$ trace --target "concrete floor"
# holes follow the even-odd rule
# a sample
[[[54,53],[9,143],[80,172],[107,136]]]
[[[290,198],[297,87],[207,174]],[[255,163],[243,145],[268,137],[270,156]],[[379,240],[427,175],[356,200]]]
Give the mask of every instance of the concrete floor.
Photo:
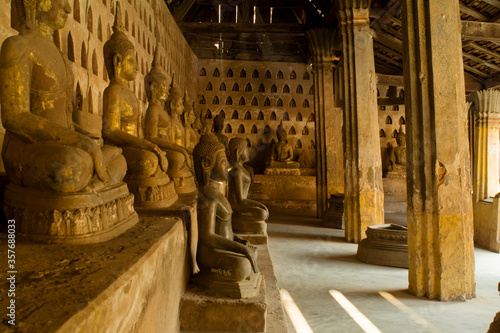
[[[500,298],[497,288],[500,278],[500,255],[479,248],[475,249],[477,298],[464,302],[441,302],[411,295],[408,291],[407,269],[379,266],[364,264],[356,258],[357,245],[344,241],[344,231],[321,227],[318,219],[307,217],[299,217],[272,214],[268,222],[269,248],[278,281],[278,287],[289,292],[313,332],[317,333],[330,332],[382,332],[386,333],[419,332],[486,332],[496,312],[500,311]],[[379,329],[364,330],[357,324],[330,294],[330,289],[339,291]],[[403,213],[398,215],[386,214],[386,221],[396,222],[404,217]],[[306,328],[295,329],[288,317],[289,332],[305,333],[310,331]],[[395,301],[390,302],[378,292],[385,292],[395,297]]]

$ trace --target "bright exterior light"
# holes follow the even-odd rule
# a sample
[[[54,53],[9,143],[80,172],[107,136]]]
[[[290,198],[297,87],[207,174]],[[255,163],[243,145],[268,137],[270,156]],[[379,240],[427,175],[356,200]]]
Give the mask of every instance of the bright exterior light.
[[[283,305],[296,331],[302,333],[313,333],[305,318],[291,296],[287,290],[281,288],[280,292],[282,300]]]
[[[329,291],[332,296],[344,309],[354,320],[366,333],[382,333],[375,325],[354,306],[342,293],[336,290],[331,290]]]

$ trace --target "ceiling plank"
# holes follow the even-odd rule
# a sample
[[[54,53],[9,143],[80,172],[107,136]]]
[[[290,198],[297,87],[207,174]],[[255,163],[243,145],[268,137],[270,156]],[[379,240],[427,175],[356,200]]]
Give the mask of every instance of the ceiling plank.
[[[491,5],[500,9],[500,1],[498,0],[482,0],[482,1],[487,3]]]
[[[293,24],[285,23],[287,24],[252,24],[204,22],[179,22],[178,25],[183,32],[196,33],[243,33],[264,34],[269,33],[302,35],[307,30],[307,26],[303,25]]]
[[[488,77],[489,75],[484,73],[477,69],[471,66],[464,63],[464,69],[471,72],[476,74],[484,78]]]
[[[471,46],[477,50],[483,53],[496,58],[499,59],[500,59],[500,54],[482,47],[477,44],[473,42],[471,42],[466,45]]]
[[[490,19],[481,13],[467,6],[461,2],[460,3],[460,11],[466,14],[479,20],[480,21],[486,21],[484,22],[490,21],[488,20]]]
[[[477,57],[466,53],[463,53],[463,57],[470,59],[476,62],[480,65],[487,66],[497,71],[500,71],[500,67],[494,64],[492,64],[483,59]]]
[[[180,6],[176,8],[174,13],[173,15],[176,22],[182,21],[182,20],[185,16],[191,7],[192,7],[196,0],[184,0],[180,5]]]
[[[462,39],[471,40],[487,40],[493,42],[500,42],[500,23],[481,22],[469,21],[462,21]]]

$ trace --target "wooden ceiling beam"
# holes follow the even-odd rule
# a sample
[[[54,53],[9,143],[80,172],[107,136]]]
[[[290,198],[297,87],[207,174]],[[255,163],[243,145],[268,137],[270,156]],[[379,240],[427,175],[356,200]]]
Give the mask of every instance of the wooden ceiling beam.
[[[202,34],[203,33],[244,33],[265,34],[269,33],[302,35],[307,30],[307,26],[303,25],[295,24],[254,24],[232,23],[196,22],[179,22],[178,25],[182,32]]]
[[[489,75],[484,73],[477,69],[471,66],[464,63],[464,69],[471,72],[476,74],[484,78],[488,77]]]
[[[402,41],[395,37],[382,31],[379,31],[375,37],[374,39],[379,43],[396,51],[402,54],[403,49],[403,45]]]
[[[381,85],[398,86],[404,86],[404,77],[401,75],[391,75],[377,74],[377,84]]]
[[[476,62],[480,65],[487,66],[497,71],[500,71],[500,67],[494,64],[492,64],[483,59],[477,57],[469,54],[467,53],[463,53],[463,57],[470,59]]]
[[[375,53],[375,57],[377,58],[377,57],[383,61],[387,62],[401,69],[403,68],[403,65],[397,61],[380,53]]]
[[[467,21],[461,21],[462,27],[462,39],[467,40],[476,40],[474,41],[483,40],[487,40],[493,42],[500,42],[500,23],[483,22]]]
[[[500,54],[492,51],[480,46],[477,44],[473,42],[467,43],[468,46],[470,46],[483,53],[498,59],[500,59]]]
[[[176,22],[182,21],[182,20],[185,16],[191,7],[192,7],[196,0],[184,0],[180,5],[180,6],[175,9],[173,16]]]
[[[482,0],[482,1],[487,3],[495,7],[500,9],[500,1],[498,0]]]
[[[481,13],[467,6],[461,2],[460,3],[460,11],[466,14],[479,20],[480,21],[486,22],[489,21],[489,18]]]

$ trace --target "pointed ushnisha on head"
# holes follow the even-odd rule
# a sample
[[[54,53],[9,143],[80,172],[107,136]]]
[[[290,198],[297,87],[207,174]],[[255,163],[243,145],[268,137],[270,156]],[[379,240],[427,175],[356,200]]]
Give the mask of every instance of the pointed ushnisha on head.
[[[116,9],[115,20],[113,26],[113,33],[110,38],[104,45],[104,59],[106,68],[111,80],[115,76],[114,69],[113,58],[115,54],[117,54],[124,58],[127,51],[130,50],[135,50],[134,44],[130,41],[124,32],[124,28],[121,17],[121,12],[119,2],[116,2]]]
[[[159,49],[159,43],[157,42],[155,47],[152,64],[152,70],[160,72],[161,71],[160,69],[161,65],[160,64]]]

